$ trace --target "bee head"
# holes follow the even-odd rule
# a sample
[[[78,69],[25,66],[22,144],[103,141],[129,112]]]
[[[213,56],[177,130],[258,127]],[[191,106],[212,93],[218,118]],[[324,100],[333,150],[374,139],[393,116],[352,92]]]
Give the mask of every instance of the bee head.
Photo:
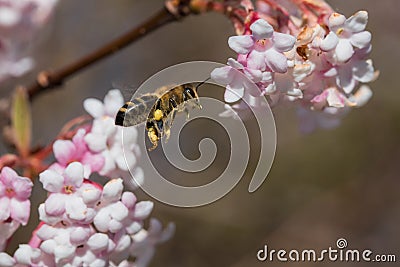
[[[185,84],[187,85],[183,85],[184,89],[184,95],[185,95],[187,99],[191,99],[196,98],[198,97],[194,86],[190,84]]]

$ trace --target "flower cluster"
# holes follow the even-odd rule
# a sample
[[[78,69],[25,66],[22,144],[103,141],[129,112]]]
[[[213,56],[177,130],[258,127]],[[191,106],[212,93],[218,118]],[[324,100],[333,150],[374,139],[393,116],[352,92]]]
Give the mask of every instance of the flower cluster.
[[[71,140],[58,140],[54,143],[53,148],[54,154],[57,161],[49,167],[61,174],[66,166],[73,161],[77,161],[83,164],[84,168],[85,177],[89,177],[94,172],[107,177],[119,177],[130,181],[135,185],[140,184],[143,180],[143,173],[141,168],[136,166],[137,159],[140,155],[140,147],[136,144],[137,130],[133,127],[124,129],[124,134],[122,128],[115,125],[114,120],[117,111],[124,103],[122,95],[119,90],[115,89],[108,92],[103,102],[97,99],[92,98],[84,100],[84,107],[89,114],[93,117],[92,123],[88,126],[79,129]],[[130,178],[134,175],[134,181]]]
[[[114,122],[116,114],[121,106],[125,103],[121,92],[117,89],[113,89],[104,97],[104,103],[99,100],[93,98],[85,100],[84,107],[86,110],[94,119],[90,132],[83,138],[91,152],[100,153],[104,160],[104,164],[98,174],[110,177],[130,178],[132,174],[135,178],[133,182],[141,184],[143,180],[143,172],[141,168],[136,166],[137,159],[140,155],[140,147],[136,144],[137,136],[137,129],[134,127],[124,128],[116,126]]]
[[[33,266],[147,266],[154,253],[156,245],[169,239],[174,231],[174,224],[169,224],[164,230],[158,220],[151,219],[148,231],[144,227],[144,220],[148,218],[153,208],[153,203],[149,201],[137,202],[135,195],[131,192],[125,191],[121,177],[129,177],[129,171],[133,169],[135,180],[142,179],[141,171],[135,164],[140,151],[136,143],[137,131],[133,128],[123,135],[130,140],[122,145],[122,133],[120,128],[114,125],[114,115],[123,104],[122,94],[117,90],[111,90],[104,99],[104,103],[96,99],[87,99],[84,103],[84,107],[93,117],[93,121],[88,125],[81,125],[71,140],[56,140],[53,145],[53,151],[56,161],[39,174],[39,179],[48,194],[47,200],[39,206],[40,224],[34,232],[29,244],[21,244],[12,257],[5,253],[0,253],[0,266],[13,266],[17,264]],[[0,243],[2,249],[19,224],[26,224],[29,217],[30,207],[29,197],[32,184],[28,178],[19,177],[11,168],[4,167],[0,175],[0,216],[2,232],[6,233]],[[90,179],[94,172],[110,180],[103,186]],[[130,256],[134,261],[128,261]]]
[[[0,81],[1,81],[9,77],[17,77],[22,75],[28,71],[33,67],[33,61],[31,58],[22,56],[26,51],[27,47],[40,27],[44,25],[51,15],[52,11],[58,0],[50,0],[46,1],[40,0],[28,0],[24,1],[4,0],[0,0]]]
[[[165,230],[161,230],[160,222],[153,220],[148,231],[143,229],[143,220],[148,217],[153,207],[153,203],[148,201],[137,202],[134,194],[130,192],[123,192],[123,184],[122,179],[112,179],[102,187],[98,184],[84,178],[84,166],[78,162],[73,162],[66,167],[63,175],[51,170],[47,170],[40,174],[40,180],[44,189],[48,191],[49,195],[46,201],[39,206],[39,212],[41,223],[37,229],[29,245],[21,245],[12,257],[4,253],[0,255],[0,266],[12,266],[17,263],[33,266],[104,266],[113,265],[130,266],[134,264],[126,261],[130,254],[136,258],[135,266],[146,266],[151,258],[148,253],[154,250],[155,245],[168,239],[174,231],[174,227],[171,223]],[[142,251],[141,247],[146,247],[146,251]]]
[[[7,241],[18,228],[21,224],[26,226],[30,215],[30,202],[29,197],[30,197],[33,184],[29,178],[19,176],[15,171],[8,167],[4,167],[0,173],[0,234],[0,252],[4,249]]]
[[[258,1],[263,9],[259,12],[251,11],[247,20],[247,25],[242,35],[230,37],[228,41],[230,48],[238,54],[237,59],[228,58],[228,66],[215,69],[210,76],[216,81],[226,85],[225,101],[230,103],[235,102],[250,95],[257,97],[266,96],[269,102],[273,105],[284,102],[294,102],[305,111],[300,114],[316,114],[315,119],[320,120],[323,116],[317,114],[321,113],[330,114],[324,117],[334,117],[335,121],[344,114],[346,109],[350,107],[358,107],[364,105],[372,95],[370,88],[364,84],[373,81],[377,76],[371,61],[368,57],[371,51],[371,33],[365,30],[368,19],[367,11],[360,11],[349,18],[337,13],[331,13],[330,16],[320,10],[321,14],[314,20],[310,19],[308,24],[296,27],[294,23],[279,25],[275,29],[267,22],[268,14],[272,9],[266,7],[268,1]],[[259,88],[257,92],[250,90],[249,84],[254,84]],[[328,123],[324,125],[334,125]]]

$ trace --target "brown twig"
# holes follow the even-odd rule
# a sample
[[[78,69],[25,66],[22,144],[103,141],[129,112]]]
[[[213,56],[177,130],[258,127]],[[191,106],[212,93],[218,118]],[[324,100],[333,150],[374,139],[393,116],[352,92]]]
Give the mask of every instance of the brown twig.
[[[35,82],[26,88],[30,99],[32,99],[44,91],[54,88],[63,84],[65,80],[92,64],[97,62],[106,57],[116,52],[134,42],[138,40],[145,35],[157,29],[162,26],[174,21],[178,20],[182,17],[190,14],[191,12],[189,5],[190,1],[181,0],[178,4],[180,5],[167,5],[143,23],[123,35],[84,57],[79,59],[78,60],[55,71],[43,71],[39,73]]]

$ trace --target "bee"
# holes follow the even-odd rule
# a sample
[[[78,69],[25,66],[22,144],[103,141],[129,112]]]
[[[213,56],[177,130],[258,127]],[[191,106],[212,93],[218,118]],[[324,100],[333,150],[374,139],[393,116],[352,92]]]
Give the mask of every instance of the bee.
[[[206,82],[205,80],[196,86],[192,83],[185,84],[173,87],[173,88],[166,86],[160,88],[153,93],[147,94],[125,103],[119,110],[115,119],[115,124],[121,126],[128,127],[137,125],[146,122],[146,128],[148,137],[153,146],[148,150],[150,151],[154,150],[158,145],[159,140],[164,136],[168,140],[170,136],[170,130],[176,114],[183,111],[189,116],[189,108],[201,108],[197,91],[199,86]]]

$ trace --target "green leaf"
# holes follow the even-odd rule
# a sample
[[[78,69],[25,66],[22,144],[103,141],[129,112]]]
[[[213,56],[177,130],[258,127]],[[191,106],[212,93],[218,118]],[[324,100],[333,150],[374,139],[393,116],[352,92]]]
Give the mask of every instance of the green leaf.
[[[31,115],[30,104],[26,88],[22,87],[18,87],[15,91],[12,102],[11,118],[12,122],[12,127],[14,135],[14,139],[15,145],[17,149],[21,156],[25,157],[29,155],[30,151],[31,135]]]

